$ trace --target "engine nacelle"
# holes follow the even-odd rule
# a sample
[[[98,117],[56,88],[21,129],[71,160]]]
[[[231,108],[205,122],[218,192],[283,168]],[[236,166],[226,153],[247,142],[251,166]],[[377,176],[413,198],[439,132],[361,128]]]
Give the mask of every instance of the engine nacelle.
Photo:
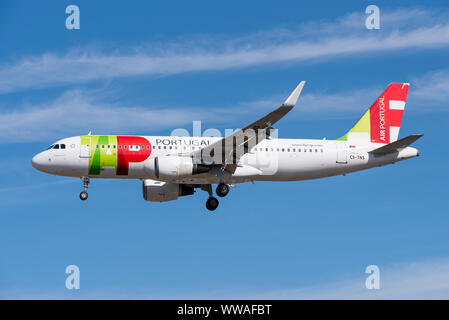
[[[190,176],[197,174],[208,172],[210,168],[207,166],[193,163],[193,159],[189,157],[169,156],[159,156],[149,160],[145,165],[145,169],[153,173],[156,178],[161,179],[171,179],[182,178]]]
[[[149,179],[145,179],[142,184],[143,188],[143,196],[145,200],[150,201],[164,202],[167,201],[176,200],[180,196],[192,195],[194,192],[194,188],[190,187],[180,184],[168,182],[158,181],[153,180]]]

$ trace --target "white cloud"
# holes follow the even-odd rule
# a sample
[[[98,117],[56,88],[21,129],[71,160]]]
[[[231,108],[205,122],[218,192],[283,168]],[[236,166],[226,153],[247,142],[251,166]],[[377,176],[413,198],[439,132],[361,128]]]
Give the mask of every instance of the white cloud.
[[[0,140],[5,143],[18,142],[27,142],[48,140],[50,141],[70,135],[86,134],[91,130],[96,134],[151,132],[161,129],[171,129],[178,126],[189,124],[192,120],[205,117],[194,109],[189,110],[173,108],[166,109],[162,108],[148,108],[132,106],[121,106],[114,104],[107,104],[99,102],[93,94],[79,90],[69,90],[54,100],[36,105],[29,105],[10,111],[0,113]],[[213,121],[218,114],[206,113],[209,120]]]
[[[388,83],[383,86],[360,88],[348,91],[338,92],[324,92],[316,91],[312,88],[313,84],[308,83],[301,96],[294,112],[299,115],[306,113],[312,114],[315,113],[322,115],[324,111],[332,115],[337,115],[346,116],[357,112],[361,113],[371,106],[374,102],[386,88]],[[442,69],[434,71],[418,76],[412,76],[410,79],[410,87],[407,100],[407,112],[416,113],[420,113],[444,111],[449,111],[449,70]],[[274,96],[248,102],[242,102],[240,106],[246,108],[251,108],[251,110],[263,108],[270,109],[278,105],[286,95],[276,95]]]
[[[141,76],[164,76],[188,72],[209,71],[285,62],[335,58],[340,56],[387,51],[436,48],[449,45],[449,25],[445,19],[447,12],[437,12],[421,9],[386,11],[382,13],[382,29],[375,33],[364,29],[363,14],[350,14],[331,22],[326,21],[310,22],[302,25],[296,30],[278,29],[232,39],[224,39],[217,37],[171,43],[157,49],[149,49],[149,44],[144,48],[136,48],[130,53],[117,52],[113,53],[92,52],[88,50],[82,51],[70,51],[64,54],[46,53],[40,56],[26,57],[14,63],[6,64],[0,67],[0,92],[9,92],[29,88],[36,88],[86,82],[120,77]]]
[[[327,284],[296,289],[284,290],[270,292],[258,294],[251,294],[245,298],[254,299],[447,299],[449,296],[449,259],[439,259],[441,260],[415,262],[406,264],[399,264],[385,268],[380,267],[380,290],[368,290],[365,286],[365,280],[368,275],[361,270],[361,274],[355,277],[355,280],[343,280],[337,281]]]
[[[422,108],[433,108],[438,107],[447,109],[449,105],[449,70],[437,70],[439,71],[430,72],[423,76],[414,78],[414,87],[413,96],[420,100]]]
[[[155,294],[147,292],[146,288],[136,288],[129,295],[118,288],[112,287],[101,289],[94,289],[83,293],[77,299],[276,299],[294,300],[309,299],[354,299],[358,300],[385,299],[393,300],[402,299],[449,299],[449,257],[431,260],[395,264],[388,266],[379,265],[380,271],[380,290],[369,290],[364,286],[367,276],[361,268],[360,273],[323,284],[297,288],[261,291],[255,292],[250,289],[240,287],[229,291],[217,289],[212,291],[194,292],[196,291],[172,292],[168,290]],[[74,296],[67,295],[67,291],[41,292],[29,292],[25,289],[21,290],[15,288],[16,293],[12,290],[0,291],[0,297],[8,299],[72,299]]]
[[[102,93],[70,89],[54,100],[34,105],[27,104],[14,110],[0,113],[0,139],[1,143],[46,141],[50,142],[58,138],[74,135],[84,134],[91,130],[96,134],[151,134],[158,130],[167,129],[167,136],[174,128],[184,128],[192,133],[192,120],[203,120],[203,130],[215,125],[224,125],[234,129],[249,123],[280,105],[288,95],[288,93],[273,95],[253,101],[239,103],[235,106],[216,105],[205,107],[188,107],[184,108],[131,106],[106,103],[102,101]],[[306,93],[309,89],[305,88],[296,108],[287,118],[297,117],[303,118],[305,114],[322,117],[354,117],[354,121],[367,109],[387,86],[375,88],[362,88],[351,91],[339,92],[316,92]],[[407,113],[421,113],[437,111],[449,111],[449,70],[438,70],[418,77],[413,77],[407,103]]]

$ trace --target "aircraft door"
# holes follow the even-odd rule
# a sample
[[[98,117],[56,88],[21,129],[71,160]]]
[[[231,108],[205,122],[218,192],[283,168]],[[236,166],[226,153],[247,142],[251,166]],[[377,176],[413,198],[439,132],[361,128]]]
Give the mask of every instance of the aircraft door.
[[[80,150],[80,157],[83,158],[90,158],[91,156],[91,151],[90,153],[91,147],[91,137],[89,136],[87,137],[81,137]]]
[[[347,164],[347,155],[348,151],[347,148],[347,144],[348,143],[344,142],[337,141],[336,144],[337,153],[337,157],[336,162],[340,164]]]

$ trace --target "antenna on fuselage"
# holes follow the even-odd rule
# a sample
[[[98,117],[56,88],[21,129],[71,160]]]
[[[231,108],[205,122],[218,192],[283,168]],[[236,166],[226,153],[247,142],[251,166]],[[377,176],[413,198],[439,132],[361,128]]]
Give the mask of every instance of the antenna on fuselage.
[[[93,132],[89,131],[87,135],[90,136],[91,136],[91,133]]]

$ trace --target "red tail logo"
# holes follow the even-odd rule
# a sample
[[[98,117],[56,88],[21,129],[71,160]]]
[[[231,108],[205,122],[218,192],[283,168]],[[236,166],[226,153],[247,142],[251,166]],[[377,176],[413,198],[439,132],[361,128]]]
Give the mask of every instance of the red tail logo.
[[[371,142],[376,143],[383,143],[387,144],[397,140],[408,91],[409,85],[408,83],[392,83],[387,88],[371,107],[370,110],[370,130]]]

